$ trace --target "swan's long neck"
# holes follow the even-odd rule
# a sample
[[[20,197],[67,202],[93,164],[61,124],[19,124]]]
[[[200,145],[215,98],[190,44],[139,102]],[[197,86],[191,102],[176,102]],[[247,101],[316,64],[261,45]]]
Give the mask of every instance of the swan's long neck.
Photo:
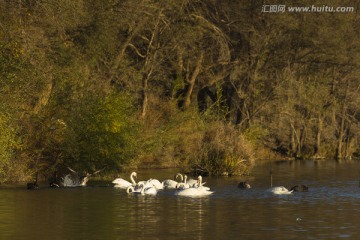
[[[198,178],[198,185],[201,186],[202,184],[202,176],[199,175]]]
[[[130,179],[133,185],[136,185],[136,180],[135,182],[134,178],[136,175],[136,174],[135,172],[131,173],[130,178]]]
[[[175,181],[179,176],[181,180],[181,183],[184,179],[183,175],[181,173],[177,173],[175,176]]]
[[[126,191],[128,193],[134,192],[134,187],[130,186],[129,186]]]
[[[184,175],[184,184],[188,183],[187,182],[187,175]]]

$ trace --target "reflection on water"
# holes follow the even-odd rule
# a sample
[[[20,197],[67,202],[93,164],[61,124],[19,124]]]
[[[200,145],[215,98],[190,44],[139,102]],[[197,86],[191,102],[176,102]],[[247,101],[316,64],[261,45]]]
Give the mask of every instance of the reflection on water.
[[[124,190],[108,187],[64,188],[57,189],[43,188],[37,191],[29,191],[22,187],[9,187],[0,189],[0,239],[166,239],[337,239],[341,238],[360,239],[360,222],[358,221],[360,213],[359,162],[353,162],[340,164],[332,161],[295,161],[276,164],[272,164],[274,186],[283,186],[289,189],[294,185],[303,184],[309,186],[309,192],[296,192],[290,195],[276,196],[265,192],[270,187],[269,164],[256,167],[252,175],[248,177],[216,178],[206,178],[207,185],[216,193],[208,197],[198,198],[175,197],[172,191],[162,191],[155,196],[128,195]],[[140,180],[155,177],[159,179],[171,178],[175,173],[171,170],[143,170],[138,173]],[[253,187],[248,190],[237,189],[237,183],[244,180],[249,181]]]

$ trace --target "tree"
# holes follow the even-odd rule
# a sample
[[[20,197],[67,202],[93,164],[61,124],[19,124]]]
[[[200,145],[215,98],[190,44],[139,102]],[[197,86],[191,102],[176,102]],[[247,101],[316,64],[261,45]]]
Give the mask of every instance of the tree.
[[[63,153],[63,163],[75,169],[81,169],[85,171],[92,172],[107,166],[114,171],[121,169],[127,165],[134,162],[134,157],[136,157],[138,149],[137,141],[138,127],[131,118],[132,113],[132,103],[129,96],[123,94],[109,95],[105,99],[88,96],[71,110],[74,111],[64,124],[64,130],[66,138],[62,143]]]

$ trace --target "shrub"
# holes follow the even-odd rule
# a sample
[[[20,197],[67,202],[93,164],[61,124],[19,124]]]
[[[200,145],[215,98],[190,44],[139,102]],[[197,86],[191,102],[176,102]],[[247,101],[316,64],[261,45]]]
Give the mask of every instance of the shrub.
[[[94,171],[108,165],[110,169],[116,171],[133,162],[138,151],[137,144],[137,140],[138,126],[134,122],[132,118],[133,114],[132,98],[124,94],[118,94],[116,95],[111,95],[105,98],[89,97],[81,101],[70,118],[66,123],[66,139],[64,143],[64,162],[75,169],[81,169],[85,171]]]
[[[13,124],[11,116],[3,111],[0,114],[0,183],[9,179],[8,173],[13,169],[12,159],[13,160],[15,154],[15,150],[19,147],[19,142],[16,135],[16,128]]]
[[[194,172],[213,175],[242,175],[248,172],[253,164],[254,160],[254,151],[251,145],[234,126],[225,123],[217,122],[212,122],[204,132],[200,153],[195,154],[193,164],[191,164],[191,168]]]

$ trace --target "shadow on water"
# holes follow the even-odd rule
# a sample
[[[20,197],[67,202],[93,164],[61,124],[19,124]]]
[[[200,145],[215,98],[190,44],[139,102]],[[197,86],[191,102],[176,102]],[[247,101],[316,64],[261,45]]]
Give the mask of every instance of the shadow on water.
[[[269,165],[265,164],[255,167],[251,176],[239,177],[205,178],[206,183],[215,193],[210,196],[198,198],[176,197],[173,190],[159,191],[156,196],[129,195],[123,190],[111,187],[89,187],[53,189],[44,187],[35,191],[27,191],[25,186],[1,187],[0,192],[0,234],[3,239],[169,239],[258,239],[266,238],[275,239],[336,239],[341,238],[356,239],[360,237],[360,223],[358,219],[360,211],[359,162],[338,163],[333,161],[294,161],[272,164],[273,186],[283,186],[289,189],[294,185],[303,184],[309,187],[309,192],[294,192],[289,195],[275,195],[265,192],[270,186]],[[151,177],[159,179],[171,179],[176,172],[168,170],[141,170],[137,173],[140,181]],[[246,190],[237,188],[238,182],[247,180],[253,188]],[[109,184],[90,182],[89,185],[102,186]]]

